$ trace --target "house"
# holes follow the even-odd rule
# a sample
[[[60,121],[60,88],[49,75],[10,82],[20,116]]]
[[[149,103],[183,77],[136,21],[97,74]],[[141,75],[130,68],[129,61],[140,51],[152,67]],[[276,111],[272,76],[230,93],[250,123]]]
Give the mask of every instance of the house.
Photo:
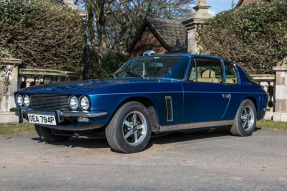
[[[180,21],[174,20],[154,18],[147,17],[144,22],[144,23],[139,30],[137,35],[128,50],[131,56],[131,57],[142,56],[145,51],[150,50],[154,50],[156,54],[179,53],[179,52],[183,53],[186,52],[186,35],[187,35],[185,27]]]

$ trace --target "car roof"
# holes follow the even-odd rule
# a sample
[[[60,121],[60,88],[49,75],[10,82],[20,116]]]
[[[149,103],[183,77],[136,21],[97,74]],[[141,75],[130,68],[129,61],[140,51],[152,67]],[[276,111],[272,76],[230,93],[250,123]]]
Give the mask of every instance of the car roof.
[[[226,59],[212,56],[202,55],[198,54],[194,54],[178,53],[172,53],[170,54],[163,54],[157,55],[141,56],[135,57],[132,59],[137,58],[144,58],[153,57],[157,57],[161,56],[159,57],[172,56],[189,56],[198,57],[209,58],[218,59],[230,62],[232,62]]]

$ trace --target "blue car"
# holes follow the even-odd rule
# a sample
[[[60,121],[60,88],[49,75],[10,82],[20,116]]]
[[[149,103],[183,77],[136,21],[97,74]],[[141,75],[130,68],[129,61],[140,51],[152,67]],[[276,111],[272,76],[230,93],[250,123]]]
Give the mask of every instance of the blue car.
[[[250,136],[255,129],[256,121],[264,118],[268,96],[261,86],[254,82],[241,67],[225,59],[201,55],[181,54],[168,54],[137,57],[130,60],[111,75],[110,79],[90,80],[40,85],[26,88],[15,92],[15,101],[19,110],[19,121],[21,122],[25,119],[34,124],[39,136],[48,142],[64,141],[75,135],[90,135],[104,133],[109,144],[114,151],[126,153],[130,153],[142,151],[148,143],[152,133],[156,133],[197,129],[202,129],[218,127],[228,127],[233,135],[244,136]]]

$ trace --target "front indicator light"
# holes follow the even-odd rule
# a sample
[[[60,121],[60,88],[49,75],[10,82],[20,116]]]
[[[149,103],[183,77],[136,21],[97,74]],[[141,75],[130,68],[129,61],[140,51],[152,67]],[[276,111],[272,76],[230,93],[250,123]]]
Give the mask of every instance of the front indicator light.
[[[89,118],[83,117],[79,117],[78,120],[80,122],[89,122]]]

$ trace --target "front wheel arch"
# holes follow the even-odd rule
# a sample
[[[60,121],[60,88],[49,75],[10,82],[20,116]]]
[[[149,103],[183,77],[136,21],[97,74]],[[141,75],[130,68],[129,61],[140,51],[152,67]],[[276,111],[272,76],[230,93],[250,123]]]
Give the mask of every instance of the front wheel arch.
[[[119,109],[120,107],[129,102],[135,101],[140,103],[145,106],[148,110],[152,119],[152,130],[153,132],[157,132],[159,128],[159,116],[158,109],[155,105],[153,101],[149,98],[145,97],[141,97],[137,96],[138,97],[129,97],[122,100],[113,113],[110,118],[110,119],[107,124],[109,124],[110,121]]]
[[[105,129],[106,138],[108,142],[112,149],[118,152],[128,153],[139,152],[143,150],[149,142],[151,134],[151,120],[149,112],[147,108],[142,104],[136,101],[130,101],[121,106],[117,111]]]

